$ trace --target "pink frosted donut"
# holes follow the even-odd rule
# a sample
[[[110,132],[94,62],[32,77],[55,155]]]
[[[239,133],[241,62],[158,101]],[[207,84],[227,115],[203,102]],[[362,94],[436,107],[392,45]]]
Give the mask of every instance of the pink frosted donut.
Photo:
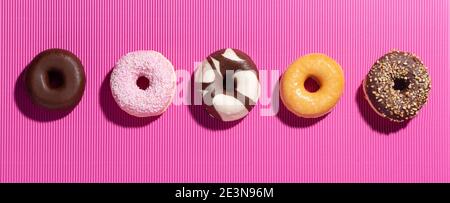
[[[127,54],[120,58],[112,72],[110,80],[110,84],[113,97],[120,108],[129,114],[138,117],[143,117],[156,116],[162,114],[172,102],[176,89],[176,75],[173,66],[169,60],[160,53],[155,51],[135,51]],[[143,80],[144,85],[137,83]]]

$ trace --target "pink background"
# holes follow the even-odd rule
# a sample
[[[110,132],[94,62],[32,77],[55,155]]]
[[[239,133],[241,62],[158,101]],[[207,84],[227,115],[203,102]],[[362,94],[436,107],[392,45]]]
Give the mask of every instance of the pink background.
[[[450,182],[450,172],[449,37],[449,3],[445,0],[382,0],[308,1],[284,0],[245,1],[239,0],[215,1],[204,0],[170,1],[131,0],[115,1],[100,0],[96,1],[2,0],[0,4],[0,67],[1,71],[0,130],[0,182]],[[346,79],[344,95],[332,113],[321,119],[306,120],[294,117],[284,109],[276,117],[261,117],[260,112],[264,106],[258,105],[241,123],[223,124],[210,119],[199,107],[172,105],[164,115],[156,119],[134,119],[121,112],[112,100],[109,90],[108,73],[120,56],[130,51],[141,49],[158,50],[168,57],[178,69],[193,71],[195,61],[200,61],[211,52],[224,47],[235,47],[247,52],[261,69],[278,69],[282,71],[296,58],[309,52],[323,52],[336,59],[343,67]],[[363,100],[359,88],[361,81],[376,59],[393,48],[415,52],[429,68],[433,86],[429,101],[417,118],[406,124],[395,124],[379,119]],[[36,54],[45,49],[56,47],[67,49],[79,56],[86,68],[87,86],[82,101],[70,114],[44,111],[30,104],[23,90],[20,74]]]

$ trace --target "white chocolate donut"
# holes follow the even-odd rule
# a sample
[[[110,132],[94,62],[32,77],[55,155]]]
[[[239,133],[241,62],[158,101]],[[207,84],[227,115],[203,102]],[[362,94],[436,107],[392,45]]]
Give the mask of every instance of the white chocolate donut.
[[[256,104],[260,95],[259,73],[255,64],[247,54],[239,50],[230,48],[217,51],[211,54],[203,61],[201,66],[195,72],[194,79],[197,84],[201,84],[201,92],[203,104],[208,113],[212,116],[223,121],[233,121],[238,120],[246,116]]]

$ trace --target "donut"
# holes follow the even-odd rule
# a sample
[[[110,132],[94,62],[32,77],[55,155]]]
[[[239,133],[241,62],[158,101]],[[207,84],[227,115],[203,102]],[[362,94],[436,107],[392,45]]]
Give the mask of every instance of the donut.
[[[201,86],[202,104],[211,117],[225,121],[233,121],[241,119],[247,115],[257,103],[260,95],[260,91],[259,72],[255,64],[249,56],[243,52],[236,49],[229,48],[219,50],[211,54],[204,60],[199,68],[195,72],[194,81]]]
[[[410,119],[416,116],[420,109],[424,106],[428,99],[429,92],[431,88],[431,81],[427,69],[421,60],[412,53],[394,50],[386,54],[377,60],[368,73],[363,82],[363,88],[365,97],[372,108],[377,114],[390,120],[396,122],[402,122]]]
[[[84,92],[86,79],[83,66],[80,60],[72,53],[66,50],[58,49],[48,49],[35,56],[28,66],[25,73],[25,78],[26,88],[32,101],[37,104],[48,109],[65,110],[73,108],[78,104],[82,97]]]
[[[291,64],[282,76],[280,83],[280,97],[286,108],[291,112],[300,117],[309,118],[317,118],[329,113],[339,100],[342,94],[344,87],[344,75],[341,66],[331,58],[323,54],[315,53],[301,57]],[[314,92],[308,91],[305,87],[305,82],[311,79],[316,82],[318,86],[318,90]]]
[[[172,102],[176,89],[176,75],[172,63],[160,53],[155,51],[150,51],[143,50],[128,53],[120,58],[116,64],[111,74],[110,81],[111,92],[115,101],[121,109],[131,115],[138,117],[143,117],[158,116],[165,112]]]

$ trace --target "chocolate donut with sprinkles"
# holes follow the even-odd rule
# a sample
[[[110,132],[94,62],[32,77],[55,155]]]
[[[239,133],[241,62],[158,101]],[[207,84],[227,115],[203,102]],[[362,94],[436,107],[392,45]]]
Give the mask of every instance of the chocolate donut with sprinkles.
[[[206,110],[212,117],[225,121],[233,121],[241,119],[249,113],[255,105],[260,95],[260,91],[259,72],[255,64],[249,56],[240,50],[228,48],[222,49],[211,54],[205,59],[195,73],[194,78],[195,83],[201,86],[198,88],[202,97],[202,104]]]
[[[402,122],[415,117],[427,101],[431,87],[431,81],[427,69],[418,57],[411,53],[394,50],[381,57],[372,67],[365,79],[363,83],[364,91],[366,99],[377,114],[390,120],[396,122]]]

